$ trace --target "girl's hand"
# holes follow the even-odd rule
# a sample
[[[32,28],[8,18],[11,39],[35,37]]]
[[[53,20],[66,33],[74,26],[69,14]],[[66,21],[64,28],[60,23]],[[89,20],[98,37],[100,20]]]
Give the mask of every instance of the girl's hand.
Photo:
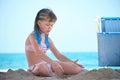
[[[62,67],[59,63],[55,62],[52,63],[52,68],[54,72],[58,75],[62,75],[64,71]]]
[[[72,62],[74,63],[81,67],[82,68],[84,68],[84,66],[80,64],[76,63],[78,62],[78,59]]]

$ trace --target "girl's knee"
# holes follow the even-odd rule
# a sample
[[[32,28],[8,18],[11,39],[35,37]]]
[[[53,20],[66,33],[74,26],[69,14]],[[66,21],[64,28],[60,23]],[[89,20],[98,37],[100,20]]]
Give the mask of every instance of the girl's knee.
[[[81,72],[82,70],[82,68],[78,66],[73,69],[73,74],[77,74]]]
[[[81,72],[82,70],[82,68],[75,64],[70,62],[63,64],[62,65],[64,69],[66,75],[67,74],[71,74],[69,75],[73,74],[77,74]]]
[[[52,76],[52,71],[50,67],[51,66],[46,65],[48,64],[44,64],[40,66],[38,70],[39,70],[39,75],[42,76],[47,77]]]

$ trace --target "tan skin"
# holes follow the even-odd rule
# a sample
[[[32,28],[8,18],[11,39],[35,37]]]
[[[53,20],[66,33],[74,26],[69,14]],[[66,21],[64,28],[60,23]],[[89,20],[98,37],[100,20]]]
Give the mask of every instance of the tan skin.
[[[38,63],[42,61],[46,61],[47,63],[51,64],[52,68],[51,66],[51,71],[49,72],[54,73],[58,75],[67,74],[76,74],[80,72],[82,69],[84,67],[76,62],[79,60],[73,61],[69,59],[65,56],[61,54],[55,46],[50,37],[49,39],[50,45],[50,49],[52,52],[56,57],[59,61],[55,61],[50,58],[43,52],[39,50],[38,44],[35,38],[34,37],[34,32],[31,32],[31,33],[28,37],[26,41],[25,46],[32,45],[33,49],[33,51],[25,50],[26,52],[26,54],[28,62],[28,66],[31,66]],[[37,22],[39,26],[42,33],[41,35],[42,41],[43,42],[45,42],[45,36],[43,35],[48,34],[49,34],[49,33],[51,30],[55,22],[49,22],[49,20],[46,20],[42,21],[38,20],[38,22]],[[39,69],[37,73],[39,73],[39,75],[44,76],[54,76],[48,73],[48,68],[46,66],[48,65],[44,64],[41,64],[39,67]]]

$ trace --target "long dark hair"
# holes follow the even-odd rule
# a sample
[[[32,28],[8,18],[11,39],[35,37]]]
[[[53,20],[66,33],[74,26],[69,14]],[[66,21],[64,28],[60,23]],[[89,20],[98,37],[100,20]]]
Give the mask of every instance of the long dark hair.
[[[38,21],[39,20],[44,21],[42,20],[46,20],[46,17],[49,21],[50,22],[54,22],[58,19],[57,18],[53,11],[49,9],[46,8],[42,9],[37,13],[35,20],[34,27],[34,36],[40,46],[41,42],[41,36],[40,36],[42,32],[41,31],[37,23]],[[45,42],[47,46],[48,49],[50,45],[48,38],[48,34],[45,34]]]

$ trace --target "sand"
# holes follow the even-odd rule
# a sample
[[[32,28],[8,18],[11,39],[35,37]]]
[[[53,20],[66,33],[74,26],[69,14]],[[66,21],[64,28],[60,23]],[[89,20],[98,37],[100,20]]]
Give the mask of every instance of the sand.
[[[85,70],[84,70],[78,74],[74,75],[66,75],[60,76],[48,77],[44,77],[36,76],[29,72],[22,69],[16,70],[12,70],[10,69],[6,72],[0,72],[0,80],[120,80],[120,69],[103,68],[99,69]]]

